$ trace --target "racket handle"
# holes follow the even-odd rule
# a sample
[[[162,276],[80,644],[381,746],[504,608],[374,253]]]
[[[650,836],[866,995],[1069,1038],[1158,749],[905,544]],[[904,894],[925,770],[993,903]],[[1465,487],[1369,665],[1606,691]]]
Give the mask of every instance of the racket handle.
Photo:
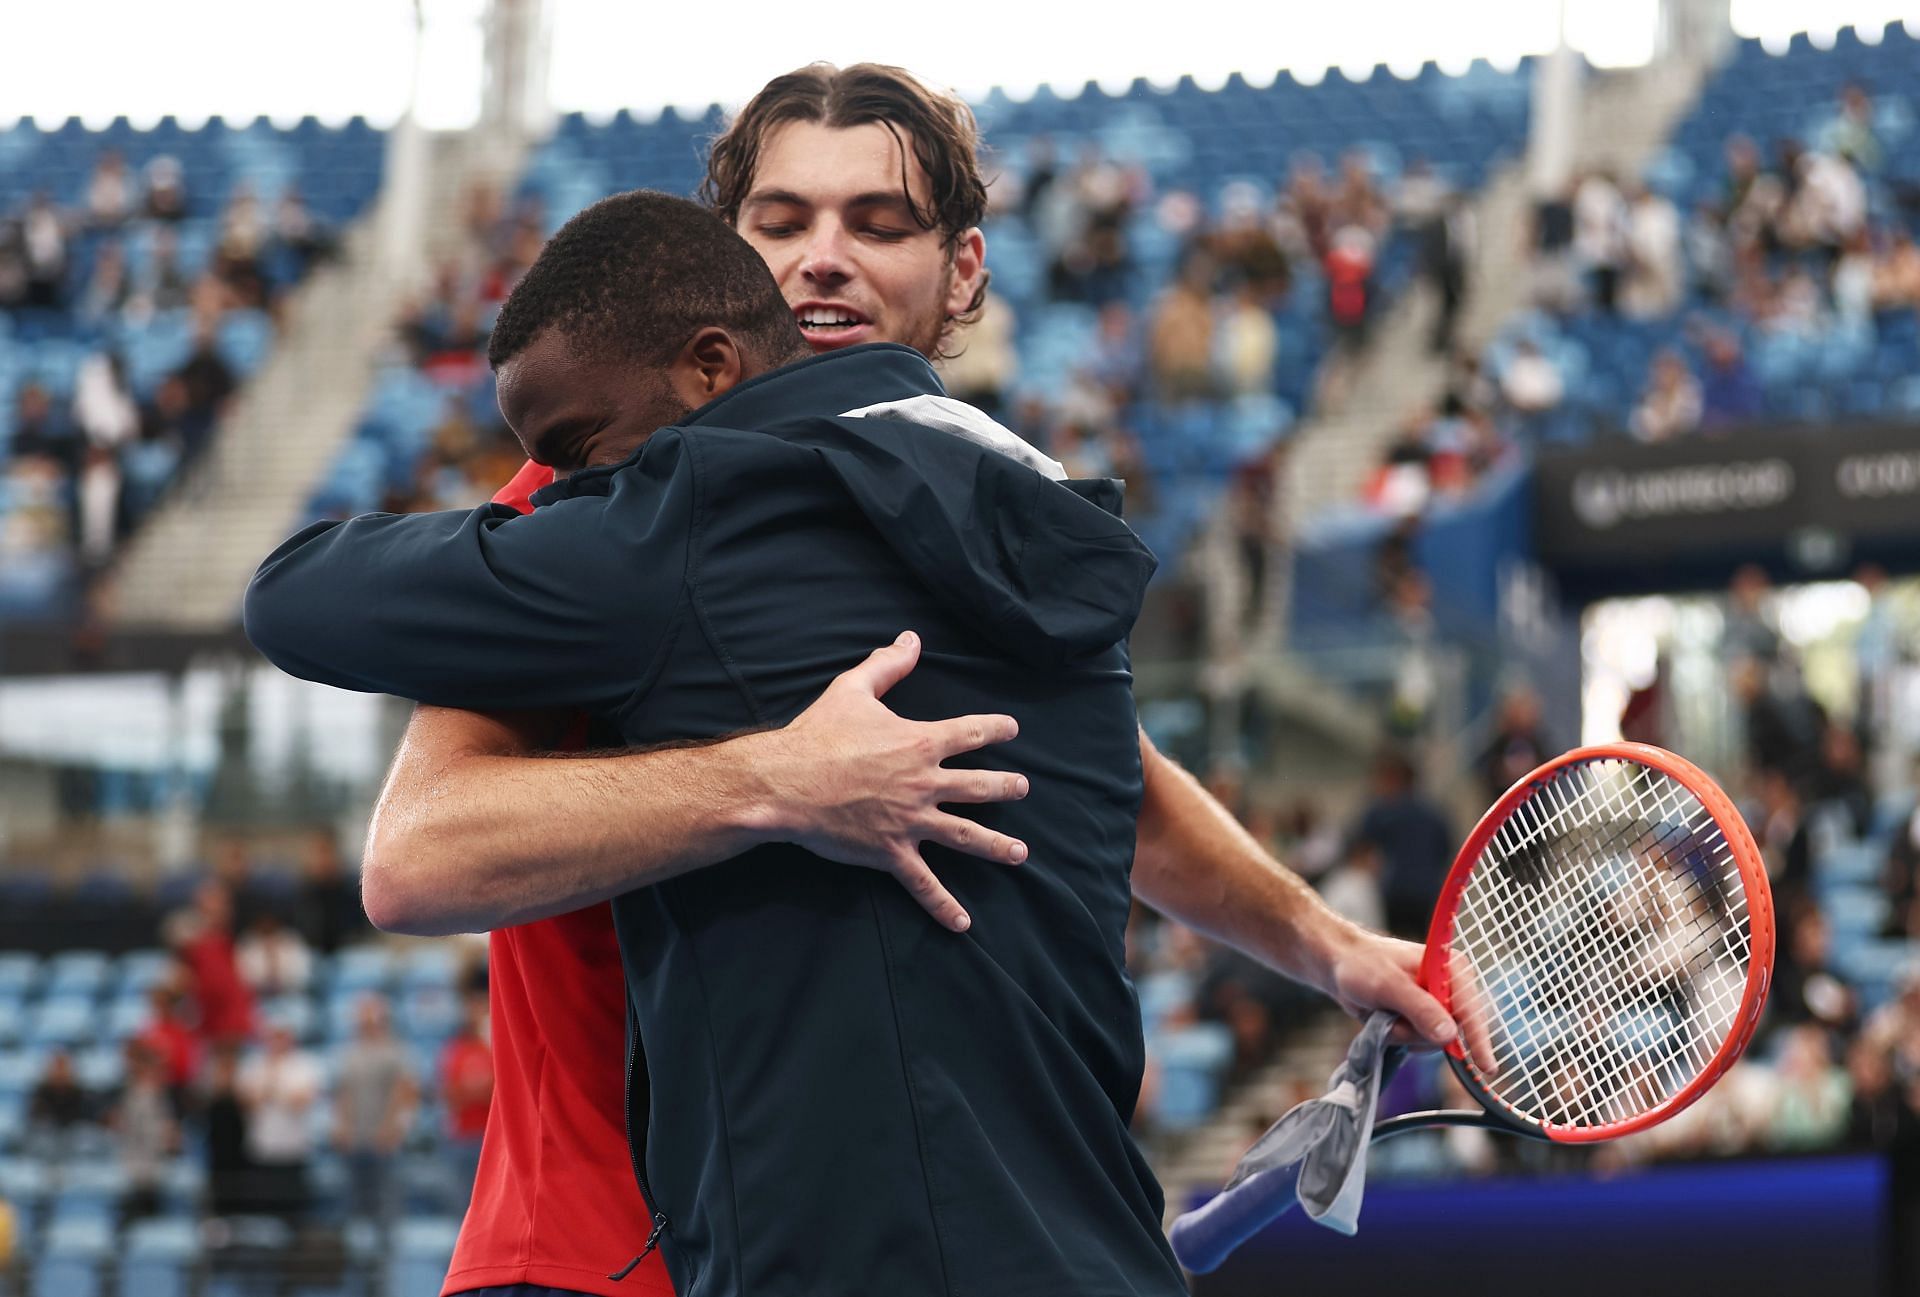
[[[1238,1247],[1297,1204],[1295,1167],[1270,1167],[1176,1219],[1167,1236],[1178,1261],[1189,1272],[1200,1274],[1212,1272]]]

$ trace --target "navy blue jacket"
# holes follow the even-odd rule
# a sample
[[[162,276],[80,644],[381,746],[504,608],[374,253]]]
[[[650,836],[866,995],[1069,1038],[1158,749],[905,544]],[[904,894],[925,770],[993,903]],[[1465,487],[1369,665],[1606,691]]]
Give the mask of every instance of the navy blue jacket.
[[[651,1109],[629,1121],[650,1202],[668,1221],[662,1248],[682,1297],[959,1294],[974,1297],[1130,1297],[1186,1291],[1161,1233],[1162,1194],[1127,1130],[1143,1069],[1142,1023],[1122,954],[1141,775],[1126,644],[1154,560],[1120,518],[1117,482],[1062,483],[944,430],[840,412],[941,391],[924,358],[904,348],[876,345],[806,360],[751,380],[652,439],[628,462],[557,483],[526,518],[492,505],[472,513],[368,517],[306,529],[264,562],[246,597],[247,631],[270,660],[306,679],[459,707],[588,709],[633,746],[711,737],[791,720],[838,674],[909,627],[925,642],[920,666],[886,701],[914,719],[1003,710],[1020,720],[1020,738],[970,762],[1029,774],[1027,801],[980,809],[974,818],[1028,842],[1029,862],[1014,869],[928,847],[929,860],[975,920],[964,936],[937,926],[890,876],[771,845],[615,900],[636,1031],[651,1069]]]

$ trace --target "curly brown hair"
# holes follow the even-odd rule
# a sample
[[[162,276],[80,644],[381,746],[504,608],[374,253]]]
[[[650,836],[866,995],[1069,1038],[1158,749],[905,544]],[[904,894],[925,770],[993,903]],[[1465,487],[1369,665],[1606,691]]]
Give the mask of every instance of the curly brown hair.
[[[978,157],[979,131],[971,109],[956,96],[931,89],[902,68],[865,62],[842,69],[821,61],[780,76],[767,83],[712,142],[699,195],[729,226],[735,225],[753,181],[763,143],[771,130],[788,122],[807,122],[842,128],[878,123],[902,144],[902,188],[913,216],[923,229],[940,231],[951,260],[961,237],[985,218],[988,196]],[[914,202],[905,163],[907,151],[903,129],[930,184],[930,200],[924,207]],[[983,308],[990,274],[983,268],[978,287],[967,308],[949,322],[955,327],[975,323]]]

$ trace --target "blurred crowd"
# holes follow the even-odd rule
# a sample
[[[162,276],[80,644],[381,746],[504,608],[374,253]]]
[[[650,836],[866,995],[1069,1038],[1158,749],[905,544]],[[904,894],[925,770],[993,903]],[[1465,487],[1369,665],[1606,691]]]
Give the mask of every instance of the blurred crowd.
[[[334,255],[334,237],[289,187],[271,207],[243,183],[228,194],[211,248],[183,247],[192,178],[173,157],[158,156],[137,171],[111,150],[99,155],[79,203],[64,207],[43,191],[0,218],[0,314],[30,360],[37,345],[52,340],[63,358],[58,379],[27,369],[10,392],[9,434],[0,438],[0,480],[16,503],[0,520],[0,556],[68,551],[89,574],[107,565],[125,534],[158,503],[169,483],[198,458],[238,387],[239,376],[222,342],[222,327],[243,314],[272,322],[286,290],[314,263]]]
[[[1750,346],[1843,343],[1851,365],[1867,355],[1889,321],[1920,309],[1920,254],[1908,223],[1916,195],[1906,183],[1885,175],[1876,127],[1880,106],[1862,85],[1847,84],[1810,138],[1781,137],[1765,150],[1747,134],[1727,136],[1718,190],[1685,210],[1649,182],[1594,168],[1537,206],[1529,247],[1532,297],[1550,320],[1620,321],[1625,326],[1674,326],[1604,419],[1641,442],[1657,443],[1749,424],[1766,414],[1766,391],[1747,354]],[[1571,377],[1553,351],[1524,330],[1480,355],[1455,354],[1445,395],[1436,407],[1411,420],[1364,489],[1370,506],[1398,515],[1416,514],[1433,498],[1462,494],[1512,446],[1585,437],[1585,422],[1572,415]],[[1590,364],[1605,369],[1609,358],[1595,351]]]
[[[432,990],[442,1022],[412,1013],[408,1032],[396,1032],[396,1002],[381,979],[356,988],[336,974],[342,952],[371,949],[354,873],[345,868],[330,833],[316,832],[308,842],[298,878],[256,869],[245,844],[229,840],[183,906],[165,916],[155,940],[166,959],[147,989],[147,1011],[123,1041],[123,1063],[111,1085],[87,1085],[71,1048],[53,1049],[28,1099],[21,1152],[47,1165],[56,1183],[74,1163],[108,1150],[123,1171],[116,1226],[162,1212],[182,1161],[198,1164],[200,1237],[216,1257],[250,1218],[278,1217],[301,1235],[357,1221],[383,1235],[419,1197],[417,1183],[403,1187],[399,1164],[411,1153],[437,1162],[435,1213],[457,1217],[465,1210],[493,1088],[484,964],[477,959]]]

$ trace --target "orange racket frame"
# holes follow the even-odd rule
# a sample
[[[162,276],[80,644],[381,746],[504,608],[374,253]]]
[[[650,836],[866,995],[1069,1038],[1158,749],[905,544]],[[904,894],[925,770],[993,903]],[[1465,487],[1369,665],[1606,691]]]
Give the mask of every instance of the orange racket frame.
[[[1478,1081],[1468,1064],[1459,1038],[1444,1051],[1456,1075],[1499,1127],[1561,1144],[1593,1143],[1632,1134],[1672,1117],[1698,1099],[1735,1063],[1751,1040],[1766,1003],[1775,953],[1775,918],[1767,873],[1757,844],[1733,802],[1708,775],[1682,757],[1652,745],[1625,742],[1576,748],[1540,766],[1516,783],[1481,818],[1455,858],[1431,919],[1419,980],[1453,1014],[1449,961],[1454,921],[1462,895],[1483,852],[1510,815],[1539,786],[1567,767],[1612,759],[1637,763],[1670,777],[1700,801],[1725,835],[1747,899],[1750,955],[1747,984],[1731,1031],[1701,1073],[1678,1091],[1648,1110],[1614,1122],[1587,1126],[1568,1126],[1519,1114]],[[1375,1137],[1398,1133],[1400,1125],[1468,1124],[1472,1114],[1460,1113],[1457,1121],[1439,1122],[1440,1113],[1413,1114],[1382,1125]]]

